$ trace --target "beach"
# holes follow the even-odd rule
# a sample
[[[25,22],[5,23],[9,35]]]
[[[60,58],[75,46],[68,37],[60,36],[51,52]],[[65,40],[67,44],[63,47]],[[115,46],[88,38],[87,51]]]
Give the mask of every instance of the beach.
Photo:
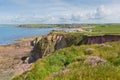
[[[31,51],[33,47],[32,45],[31,47],[31,41],[36,37],[29,37],[27,38],[23,38],[17,41],[16,43],[7,45],[5,46],[0,46],[0,80],[11,80],[11,79],[14,75],[18,75],[24,72],[25,71],[24,67],[27,68],[31,67],[30,66],[30,64],[24,63],[23,64],[22,58],[28,56],[29,56],[29,54]]]

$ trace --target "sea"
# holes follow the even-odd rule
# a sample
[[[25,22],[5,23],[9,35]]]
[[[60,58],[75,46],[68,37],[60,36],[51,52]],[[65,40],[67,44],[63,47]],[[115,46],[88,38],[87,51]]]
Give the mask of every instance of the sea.
[[[49,33],[53,30],[56,30],[56,28],[27,28],[12,26],[6,26],[0,25],[0,45],[6,45],[14,43],[19,39],[27,37],[39,36],[44,35]]]

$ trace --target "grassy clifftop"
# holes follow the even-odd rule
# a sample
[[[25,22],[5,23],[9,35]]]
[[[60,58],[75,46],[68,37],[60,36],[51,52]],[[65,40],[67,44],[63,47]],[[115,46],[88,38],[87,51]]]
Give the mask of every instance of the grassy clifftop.
[[[73,34],[69,33],[67,33],[61,32],[63,33],[58,32],[60,33],[52,32],[54,33],[50,33],[50,34],[39,37],[36,38],[33,42],[34,47],[31,54],[31,58],[30,62],[33,61],[34,61],[47,55],[56,51],[57,50],[67,47],[69,47],[73,45],[77,45],[76,46],[81,44],[85,44],[83,43],[87,42],[87,37],[85,41],[84,36],[84,35],[77,33],[71,33]]]
[[[45,36],[39,37],[41,38],[37,38],[33,41],[34,43],[33,56],[38,57],[35,59],[38,59],[33,65],[33,68],[29,71],[28,71],[21,75],[14,78],[13,80],[120,80],[120,38],[119,34],[120,28],[117,24],[117,26],[107,26],[95,25],[99,27],[97,27],[86,28],[84,29],[89,32],[68,32],[70,33],[64,32],[54,32],[49,34]],[[93,43],[100,43],[102,42],[106,42],[108,43],[98,44],[93,44]],[[92,46],[87,44],[89,42],[92,43]],[[45,56],[44,57],[43,59],[39,59],[41,56]],[[115,42],[110,42],[112,41],[117,41]],[[108,35],[106,36],[103,35]],[[37,54],[36,56],[34,55]]]
[[[85,32],[84,34],[91,35],[91,36],[98,35],[120,35],[120,24],[105,24],[103,25],[92,25],[92,27],[90,27],[84,28],[89,32]]]
[[[13,79],[14,80],[50,80],[109,80],[119,80],[120,78],[120,54],[119,50],[120,46],[120,42],[111,42],[113,43],[99,44],[90,45],[74,46],[70,47],[60,50],[57,51],[53,54],[51,54],[47,56],[43,59],[38,60],[34,65],[33,69],[27,72],[26,72],[20,76]]]

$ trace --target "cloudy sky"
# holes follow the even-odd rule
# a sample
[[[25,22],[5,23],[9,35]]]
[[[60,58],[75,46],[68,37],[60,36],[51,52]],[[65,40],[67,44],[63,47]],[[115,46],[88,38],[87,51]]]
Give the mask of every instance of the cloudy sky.
[[[120,0],[0,0],[0,24],[13,24],[38,23],[47,23],[45,24],[54,23],[120,23]]]

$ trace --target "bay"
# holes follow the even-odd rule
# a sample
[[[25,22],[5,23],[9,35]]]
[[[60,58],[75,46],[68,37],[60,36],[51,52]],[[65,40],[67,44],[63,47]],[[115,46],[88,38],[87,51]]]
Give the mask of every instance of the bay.
[[[6,45],[10,44],[15,43],[15,41],[21,38],[27,37],[38,36],[47,34],[51,32],[51,31],[57,29],[55,28],[26,28],[11,26],[0,26],[0,45]]]

